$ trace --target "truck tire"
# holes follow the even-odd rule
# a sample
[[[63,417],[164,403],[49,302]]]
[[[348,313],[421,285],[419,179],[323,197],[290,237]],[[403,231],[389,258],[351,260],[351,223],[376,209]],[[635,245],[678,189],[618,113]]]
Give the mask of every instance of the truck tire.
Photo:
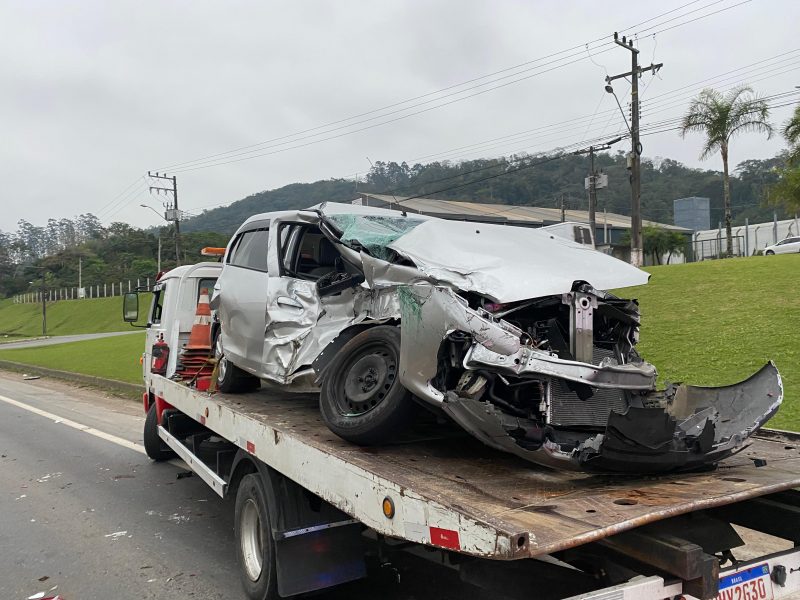
[[[238,488],[235,504],[235,540],[242,584],[247,597],[252,600],[278,600],[275,558],[275,546],[267,507],[266,494],[260,474],[252,473],[243,477]]]
[[[323,419],[333,432],[344,439],[358,444],[367,445],[383,443],[399,434],[410,422],[415,406],[410,393],[400,383],[398,370],[400,351],[400,329],[394,326],[377,326],[366,330],[356,335],[343,346],[327,368],[321,387],[320,398],[320,407]]]
[[[217,360],[216,373],[216,385],[218,390],[223,393],[240,393],[254,390],[260,388],[260,380],[232,364],[225,356],[220,339],[217,337],[215,344],[215,356]]]
[[[155,461],[159,462],[174,458],[176,455],[161,439],[158,434],[158,422],[156,406],[155,402],[152,402],[147,412],[143,433],[143,441],[145,450],[148,457]]]

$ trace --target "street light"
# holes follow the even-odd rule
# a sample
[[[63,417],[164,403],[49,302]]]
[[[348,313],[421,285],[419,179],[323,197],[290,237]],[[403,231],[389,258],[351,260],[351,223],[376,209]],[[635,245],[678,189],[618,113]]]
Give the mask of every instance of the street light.
[[[42,311],[42,336],[46,337],[47,326],[46,323],[46,306],[45,287],[45,283],[46,267],[40,267],[29,265],[26,267],[32,269],[37,269],[41,271],[41,282],[40,287],[41,287]],[[32,281],[28,284],[33,285]]]
[[[624,110],[622,108],[619,100],[610,84],[605,85],[605,91],[613,95],[617,103],[624,120],[627,128],[630,134],[632,135],[632,132],[627,120]]]

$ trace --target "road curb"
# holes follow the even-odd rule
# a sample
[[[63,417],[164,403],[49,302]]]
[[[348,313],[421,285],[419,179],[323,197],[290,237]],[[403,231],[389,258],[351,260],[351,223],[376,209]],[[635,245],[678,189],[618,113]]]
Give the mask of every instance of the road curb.
[[[82,384],[113,391],[128,396],[141,396],[143,389],[143,385],[134,384],[111,379],[65,371],[6,360],[0,360],[0,369],[5,369],[11,371],[27,373],[42,376],[50,377],[74,383]]]

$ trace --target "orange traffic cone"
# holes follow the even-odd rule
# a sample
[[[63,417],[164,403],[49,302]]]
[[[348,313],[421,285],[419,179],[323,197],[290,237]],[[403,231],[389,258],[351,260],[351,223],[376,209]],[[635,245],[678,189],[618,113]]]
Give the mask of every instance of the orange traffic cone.
[[[204,288],[201,291],[196,311],[195,319],[193,324],[188,342],[184,349],[196,350],[195,349],[211,350],[211,342],[210,338],[211,332],[211,314],[208,290]]]

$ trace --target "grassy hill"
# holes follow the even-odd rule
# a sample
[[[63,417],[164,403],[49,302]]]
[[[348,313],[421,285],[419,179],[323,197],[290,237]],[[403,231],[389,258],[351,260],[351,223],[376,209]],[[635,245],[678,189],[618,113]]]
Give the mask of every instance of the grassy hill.
[[[138,334],[118,336],[39,347],[4,350],[0,347],[0,359],[121,381],[138,384],[142,383],[142,366],[138,363],[144,349],[144,332]]]
[[[47,304],[47,332],[48,336],[88,333],[98,333],[130,330],[130,326],[122,320],[122,299],[118,297],[107,298],[57,301]],[[15,304],[10,300],[0,300],[0,342],[15,339],[41,336],[42,331],[41,304]],[[148,298],[144,295],[140,295],[140,312],[144,310],[148,304]]]
[[[781,372],[784,386],[784,404],[770,423],[771,427],[800,430],[800,345],[797,340],[800,326],[800,255],[782,255],[770,257],[757,257],[648,268],[652,275],[649,285],[617,291],[621,296],[639,298],[643,319],[639,352],[659,369],[660,383],[681,381],[697,385],[723,385],[737,382],[749,376],[771,359]]]

